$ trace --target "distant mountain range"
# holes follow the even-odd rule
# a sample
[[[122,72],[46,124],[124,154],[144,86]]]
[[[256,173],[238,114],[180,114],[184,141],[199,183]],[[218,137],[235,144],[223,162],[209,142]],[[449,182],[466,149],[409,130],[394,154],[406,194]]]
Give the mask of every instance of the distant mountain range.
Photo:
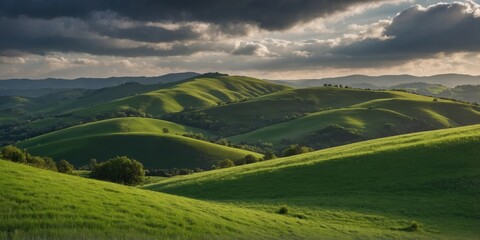
[[[18,96],[35,97],[45,95],[59,90],[74,89],[98,89],[108,87],[117,86],[125,83],[134,82],[144,84],[154,84],[175,82],[198,76],[200,73],[190,72],[184,72],[182,73],[173,73],[160,76],[150,77],[138,76],[140,77],[121,77],[99,78],[81,78],[69,80],[65,79],[50,78],[34,80],[30,79],[14,79],[0,80],[0,96]]]
[[[432,84],[440,84],[449,87],[454,87],[460,85],[473,84],[475,85],[480,84],[480,76],[476,76],[457,74],[443,74],[441,75],[428,76],[396,75],[370,76],[362,75],[353,75],[341,77],[314,79],[283,80],[270,80],[271,82],[288,85],[294,87],[307,87],[322,86],[325,84],[340,84],[352,87],[365,88],[389,88],[396,85],[410,83],[418,83],[420,82]]]

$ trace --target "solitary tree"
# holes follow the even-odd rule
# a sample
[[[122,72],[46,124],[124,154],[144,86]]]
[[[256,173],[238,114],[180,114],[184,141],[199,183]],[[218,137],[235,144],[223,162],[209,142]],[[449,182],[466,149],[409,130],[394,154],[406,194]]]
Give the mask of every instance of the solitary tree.
[[[136,160],[130,159],[124,156],[122,157],[117,157],[104,162],[97,165],[90,174],[91,177],[96,179],[109,181],[126,185],[136,185],[140,184],[144,182],[145,174],[144,168],[142,164]]]
[[[168,134],[170,132],[168,128],[164,128],[162,129],[163,133]]]

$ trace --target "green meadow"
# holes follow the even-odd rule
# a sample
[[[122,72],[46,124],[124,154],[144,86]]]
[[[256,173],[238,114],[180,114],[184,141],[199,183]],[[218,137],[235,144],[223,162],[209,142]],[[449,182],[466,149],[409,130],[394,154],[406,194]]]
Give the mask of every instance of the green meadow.
[[[477,203],[480,192],[478,182],[480,171],[478,159],[480,139],[480,126],[467,127],[406,135],[368,141],[297,156],[226,169],[164,179],[157,183],[146,185],[141,189],[56,173],[10,162],[0,161],[2,193],[0,230],[3,237],[11,239],[44,238],[149,239],[153,238],[194,239],[349,239],[356,238],[423,239],[474,239],[478,234],[478,220],[480,209]],[[284,205],[289,210],[284,215],[276,212]],[[418,222],[418,228],[412,231],[412,221]]]
[[[50,133],[21,142],[18,146],[27,150],[32,154],[52,157],[56,159],[67,159],[76,166],[87,165],[92,158],[98,161],[104,161],[117,156],[128,156],[142,162],[145,167],[165,169],[172,168],[197,168],[208,169],[222,160],[227,159],[237,162],[249,154],[262,158],[261,154],[215,144],[181,136],[183,134],[193,132],[210,135],[205,131],[161,120],[142,118],[116,118],[88,124],[81,125]],[[168,133],[163,132],[164,128],[168,129]]]
[[[207,74],[177,82],[152,85],[128,84],[97,90],[73,89],[36,98],[20,97],[0,97],[0,145],[12,144],[33,155],[51,157],[56,161],[66,159],[76,167],[72,175],[58,173],[0,159],[0,239],[478,239],[480,232],[480,109],[477,105],[397,91],[378,91],[338,87],[322,87],[295,89],[252,78],[214,73]],[[93,159],[102,162],[118,156],[125,156],[139,161],[154,176],[146,176],[143,184],[133,187],[90,179],[96,176],[83,168]],[[291,144],[313,147],[318,151],[261,161],[244,159],[249,154],[261,159],[271,149],[280,157],[282,150]],[[182,173],[164,174],[174,169],[193,170]],[[236,166],[222,165],[227,159],[232,160]],[[199,168],[209,171],[191,173]]]

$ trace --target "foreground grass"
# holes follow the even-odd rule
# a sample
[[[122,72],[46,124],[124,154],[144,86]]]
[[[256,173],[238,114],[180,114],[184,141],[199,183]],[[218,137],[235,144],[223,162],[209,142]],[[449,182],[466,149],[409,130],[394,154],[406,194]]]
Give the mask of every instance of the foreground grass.
[[[328,213],[330,221],[320,222],[314,219],[309,214],[307,218],[293,212],[283,215],[278,214],[271,206],[263,207],[259,205],[254,209],[227,203],[217,203],[195,200],[156,192],[47,171],[23,165],[0,160],[0,238],[5,239],[339,239],[382,237],[415,239],[432,237],[430,233],[421,231],[413,232],[404,231],[410,222],[404,219],[389,219],[376,215],[368,215],[342,211]]]
[[[313,233],[308,222],[285,216],[237,207],[226,204],[216,204],[179,197],[103,182],[55,173],[1,160],[0,169],[0,238],[19,239],[32,238],[61,239],[88,239],[95,238],[116,239],[164,238],[185,239],[213,239],[236,238],[248,239],[255,238],[288,238],[305,237]]]
[[[348,223],[358,226],[376,226],[380,229],[397,229],[395,219],[409,219],[421,222],[423,231],[434,234],[436,238],[457,238],[476,239],[480,234],[480,206],[478,202],[480,194],[480,125],[405,135],[374,140],[343,146],[287,158],[274,160],[240,167],[171,178],[145,187],[149,189],[201,199],[228,202],[252,208],[264,210],[272,210],[286,203],[298,214],[302,214],[309,219],[325,224],[342,223],[344,232],[349,232]],[[386,238],[391,238],[384,232]]]

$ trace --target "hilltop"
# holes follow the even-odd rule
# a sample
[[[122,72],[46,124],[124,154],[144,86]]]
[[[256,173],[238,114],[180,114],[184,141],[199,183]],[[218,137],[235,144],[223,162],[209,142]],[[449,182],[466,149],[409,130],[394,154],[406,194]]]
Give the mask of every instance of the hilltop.
[[[328,78],[316,79],[279,80],[271,80],[272,83],[283,84],[295,87],[308,87],[321,86],[325,84],[337,84],[348,85],[352,87],[358,87],[362,88],[366,87],[383,88],[388,88],[395,85],[421,82],[431,84],[440,84],[449,87],[454,87],[458,85],[473,84],[480,84],[480,76],[476,76],[461,74],[439,74],[441,75],[425,76],[399,75],[385,75],[377,76],[355,75]]]

